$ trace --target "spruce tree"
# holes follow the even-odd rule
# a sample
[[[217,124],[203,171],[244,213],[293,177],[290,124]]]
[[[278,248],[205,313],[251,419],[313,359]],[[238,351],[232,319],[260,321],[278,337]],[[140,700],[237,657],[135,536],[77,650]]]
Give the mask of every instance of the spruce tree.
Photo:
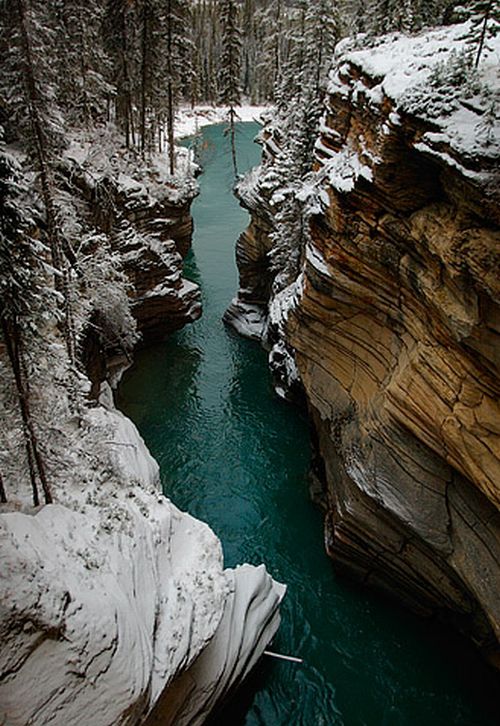
[[[220,0],[220,19],[222,31],[222,46],[220,80],[220,90],[219,101],[223,104],[228,106],[228,125],[227,132],[230,138],[231,154],[234,173],[237,177],[237,165],[235,135],[235,126],[237,117],[236,108],[241,102],[241,87],[240,83],[241,67],[241,32],[239,22],[239,10],[235,0]]]
[[[111,92],[111,87],[106,79],[109,74],[109,59],[102,40],[102,34],[104,15],[104,4],[98,0],[89,0],[84,4],[77,0],[53,0],[57,46],[52,58],[57,62],[58,84],[58,104],[63,109],[66,118],[74,127],[83,124],[90,129],[95,122],[103,122],[106,117],[106,108]]]
[[[135,73],[137,54],[136,36],[133,9],[128,0],[107,0],[104,27],[104,44],[110,59],[109,74],[110,87],[114,89],[116,121],[119,127],[124,132],[126,148],[136,144],[136,138],[133,109],[134,105]]]
[[[42,487],[45,503],[51,503],[52,497],[32,411],[29,378],[27,374],[26,339],[43,336],[43,329],[53,302],[43,261],[43,246],[31,236],[29,226],[33,224],[33,218],[21,211],[20,195],[27,192],[16,164],[0,145],[0,320],[1,332],[11,369],[16,391],[24,439],[34,507],[40,504],[38,482]],[[0,500],[6,500],[3,484]]]
[[[465,6],[462,11],[462,16],[470,20],[470,30],[468,42],[474,54],[474,67],[478,67],[483,53],[488,44],[488,40],[494,38],[500,31],[500,0],[470,0]]]
[[[183,76],[190,77],[192,73],[192,54],[193,48],[191,40],[188,36],[188,29],[190,25],[190,15],[189,6],[186,0],[164,0],[164,11],[160,14],[164,25],[164,48],[165,76],[157,79],[157,83],[166,83],[166,119],[170,174],[175,174],[175,145],[174,132],[175,116],[180,97],[182,87],[181,80]],[[161,63],[157,67],[162,68]]]
[[[41,75],[45,71],[50,72],[50,65],[46,59],[51,57],[49,42],[54,19],[49,12],[51,8],[40,0],[11,0],[7,3],[9,12],[11,53],[6,83],[19,85],[18,95],[12,99],[8,111],[13,118],[21,120],[19,130],[28,149],[39,177],[41,195],[45,210],[46,232],[51,254],[52,265],[55,275],[55,285],[62,294],[63,306],[63,330],[70,366],[74,369],[76,362],[76,343],[73,310],[70,292],[70,275],[67,248],[62,237],[55,198],[56,192],[53,170],[55,160],[62,146],[62,127],[57,123],[63,116],[53,100],[57,95],[57,79],[52,71],[51,76]],[[7,22],[4,28],[9,29]]]

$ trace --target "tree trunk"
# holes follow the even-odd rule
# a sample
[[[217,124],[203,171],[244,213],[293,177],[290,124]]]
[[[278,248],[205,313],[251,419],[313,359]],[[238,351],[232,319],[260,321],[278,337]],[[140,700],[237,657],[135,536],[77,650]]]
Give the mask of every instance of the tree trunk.
[[[238,175],[237,162],[236,150],[235,133],[236,132],[235,125],[236,113],[233,106],[230,106],[229,113],[229,129],[231,150],[232,162],[235,177],[236,179]]]
[[[174,131],[175,113],[174,104],[173,71],[173,50],[172,3],[168,0],[166,17],[167,21],[167,117],[167,133],[170,175],[174,175],[175,171],[175,152]]]
[[[7,499],[4,485],[3,480],[1,473],[0,474],[0,503],[7,503]]]
[[[120,44],[123,84],[123,93],[125,132],[126,149],[130,148],[131,140],[133,143],[132,120],[132,106],[131,101],[130,78],[128,63],[128,44],[127,31],[126,8],[122,6],[120,14]]]
[[[42,189],[42,195],[46,213],[47,231],[51,252],[52,263],[55,270],[61,273],[61,278],[56,274],[55,283],[56,289],[61,290],[64,297],[64,307],[65,317],[63,329],[69,360],[73,367],[76,363],[76,347],[71,302],[69,296],[69,273],[63,263],[55,209],[53,199],[51,175],[46,155],[47,142],[42,127],[38,105],[39,95],[34,73],[33,57],[30,38],[27,27],[24,0],[17,0],[17,6],[20,30],[23,48],[23,70],[26,87],[28,112],[33,133]]]
[[[140,148],[143,155],[146,148],[146,112],[147,90],[148,64],[148,0],[143,0],[142,27],[141,77],[141,104],[140,127]]]
[[[169,79],[168,86],[168,97],[167,120],[167,130],[168,144],[169,162],[170,174],[174,176],[175,170],[175,152],[174,129],[174,122],[175,118],[173,94],[172,82]]]
[[[23,364],[22,339],[18,324],[14,321],[9,324],[2,319],[2,329],[11,366],[13,371],[22,421],[30,475],[32,485],[34,506],[39,506],[39,499],[37,483],[37,472],[44,493],[45,503],[52,503],[52,497],[46,474],[44,463],[39,451],[38,440],[32,419],[29,396],[29,385],[23,373]]]
[[[485,11],[484,18],[482,26],[478,49],[475,61],[475,68],[477,68],[479,64],[486,36],[487,28],[488,21],[490,16],[493,4],[493,0],[490,0],[487,7]]]

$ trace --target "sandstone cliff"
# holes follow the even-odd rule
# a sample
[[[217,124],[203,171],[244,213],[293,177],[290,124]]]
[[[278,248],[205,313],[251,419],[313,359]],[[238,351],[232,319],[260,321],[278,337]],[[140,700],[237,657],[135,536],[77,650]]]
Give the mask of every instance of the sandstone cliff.
[[[499,86],[494,52],[484,60],[475,78],[476,88],[463,96],[457,87],[465,28],[457,26],[410,38],[394,35],[367,51],[342,45],[330,80],[326,107],[315,149],[315,171],[308,190],[297,188],[296,197],[312,199],[306,214],[308,228],[297,279],[283,290],[277,290],[271,263],[278,202],[265,185],[282,142],[272,123],[263,135],[264,165],[240,187],[240,197],[253,219],[237,246],[241,289],[226,318],[244,332],[248,319],[266,321],[256,331],[272,349],[270,359],[283,394],[300,376],[315,431],[314,489],[325,509],[325,545],[338,568],[399,597],[419,613],[443,613],[465,631],[500,665],[500,560],[499,259],[498,164],[500,142],[498,120],[489,118],[483,92]]]

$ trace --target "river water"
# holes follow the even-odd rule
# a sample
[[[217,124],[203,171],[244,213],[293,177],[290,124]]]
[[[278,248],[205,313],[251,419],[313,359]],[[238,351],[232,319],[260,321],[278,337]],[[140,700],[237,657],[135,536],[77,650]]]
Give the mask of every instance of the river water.
[[[266,364],[266,355],[257,344],[245,340],[224,328],[220,318],[238,287],[233,245],[249,219],[231,193],[231,160],[221,125],[203,129],[203,174],[200,178],[201,193],[193,205],[195,235],[185,274],[201,286],[204,311],[202,319],[171,337],[168,341],[138,353],[120,388],[119,406],[135,422],[161,468],[164,491],[176,505],[209,523],[222,541],[227,565],[265,562],[272,575],[289,586],[282,610],[282,624],[272,649],[304,658],[303,666],[263,658],[246,685],[227,706],[213,717],[212,726],[451,726],[494,725],[495,678],[467,643],[442,627],[422,621],[379,596],[336,577],[322,546],[322,517],[308,499],[306,476],[310,458],[308,424],[300,412],[274,396]],[[257,124],[239,124],[238,158],[241,171],[259,162],[259,147],[252,142]]]

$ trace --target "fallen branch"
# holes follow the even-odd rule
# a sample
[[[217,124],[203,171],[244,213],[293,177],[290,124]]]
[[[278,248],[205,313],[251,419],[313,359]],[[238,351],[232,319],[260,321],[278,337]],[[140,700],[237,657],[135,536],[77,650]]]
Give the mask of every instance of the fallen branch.
[[[271,651],[265,650],[264,655],[270,656],[279,659],[287,661],[299,663],[303,663],[303,659],[297,657],[286,655],[275,653]]]

